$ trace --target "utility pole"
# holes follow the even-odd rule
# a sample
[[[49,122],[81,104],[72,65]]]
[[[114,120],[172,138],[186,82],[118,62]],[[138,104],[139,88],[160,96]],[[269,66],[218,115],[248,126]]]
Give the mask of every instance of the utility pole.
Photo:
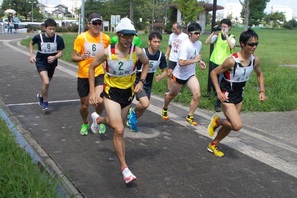
[[[85,32],[84,31],[84,18],[85,18],[84,14],[85,16],[84,12],[85,8],[84,10],[84,0],[81,0],[81,9],[80,22],[81,22],[80,25],[80,32],[79,33]]]
[[[130,20],[133,21],[133,0],[130,0]]]
[[[216,20],[216,16],[217,4],[217,0],[213,0],[213,5],[212,20],[211,30],[212,32],[212,28],[215,26]],[[209,94],[211,92],[212,82],[211,77],[210,79],[210,74],[212,70],[213,69],[211,64],[210,63],[210,59],[209,61],[209,65],[208,80],[208,85],[207,89]],[[214,46],[214,44],[211,44],[210,47],[210,56],[211,56]]]
[[[32,23],[33,21],[33,0],[31,0],[32,6]]]

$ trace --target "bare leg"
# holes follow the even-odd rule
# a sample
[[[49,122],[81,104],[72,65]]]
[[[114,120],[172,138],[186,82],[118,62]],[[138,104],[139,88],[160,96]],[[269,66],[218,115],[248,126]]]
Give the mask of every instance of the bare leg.
[[[39,74],[41,78],[42,81],[41,92],[43,99],[44,102],[47,102],[48,100],[48,94],[49,88],[49,84],[52,78],[49,78],[48,75],[47,71],[41,71]]]
[[[170,103],[178,93],[181,88],[182,85],[180,84],[178,84],[173,81],[172,80],[171,87],[171,88],[168,94],[165,94],[164,99],[164,103],[163,108],[167,109]]]
[[[147,96],[145,96],[140,98],[139,97],[139,101],[134,108],[135,113],[137,114],[137,118],[141,117],[142,115],[148,107],[150,103],[150,102]]]
[[[171,84],[173,80],[172,79],[172,74],[173,70],[172,69],[168,69],[167,72],[167,87],[169,91],[171,88]]]
[[[104,107],[103,99],[104,98],[100,97],[99,98],[99,102],[95,108],[96,108],[96,112],[100,115],[102,114]],[[99,85],[95,87],[95,93],[99,96],[101,96],[100,95],[103,91],[103,85]]]
[[[242,102],[240,103],[235,105],[235,104],[226,103],[222,103],[223,111],[226,118],[227,119],[220,120],[219,123],[221,126],[216,136],[212,142],[212,143],[217,144],[227,136],[231,131],[231,130],[235,131],[239,131],[242,127],[242,121],[240,116],[240,112],[242,107]]]
[[[81,103],[80,110],[80,114],[82,118],[83,122],[84,123],[88,123],[88,108],[89,104],[88,100],[89,100],[88,96],[80,98]]]
[[[191,99],[188,115],[193,115],[199,104],[200,98],[201,97],[200,90],[200,85],[198,80],[196,76],[192,76],[188,81],[186,85],[190,90],[192,94],[192,101]]]
[[[106,98],[104,98],[104,103],[107,115],[108,116],[108,120],[104,119],[100,120],[100,116],[98,122],[103,121],[107,122],[108,125],[113,128],[114,132],[113,142],[114,144],[114,148],[118,158],[121,168],[122,169],[123,169],[128,166],[127,165],[125,158],[125,145],[123,137],[124,135],[124,128],[123,121],[126,117],[129,109],[129,106],[126,107],[122,109],[121,108],[120,104]]]

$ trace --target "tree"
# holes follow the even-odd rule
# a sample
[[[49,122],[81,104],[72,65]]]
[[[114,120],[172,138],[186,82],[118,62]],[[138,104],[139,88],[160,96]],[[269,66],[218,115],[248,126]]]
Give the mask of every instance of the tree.
[[[3,0],[2,5],[3,6],[1,6],[4,11],[9,8],[14,9],[17,13],[19,18],[25,19],[27,22],[28,18],[31,18],[32,14],[32,3],[33,5],[33,15],[34,19],[42,19],[43,17],[43,15],[39,12],[39,8],[37,7],[38,3],[38,1],[36,0]]]
[[[167,3],[171,1],[169,0],[132,0],[134,1],[128,0],[86,0],[85,5],[85,16],[87,16],[93,12],[98,12],[102,15],[105,20],[109,20],[112,15],[120,15],[121,18],[126,16],[130,17],[133,12],[133,18],[132,20],[138,29],[143,27],[147,22],[151,23],[153,19],[160,22],[164,22],[164,17],[166,16],[167,8]],[[133,5],[132,7],[133,11],[130,10],[131,1]],[[140,22],[139,18],[142,18],[142,22]]]
[[[264,17],[264,21],[268,24],[272,24],[271,25],[273,28],[280,27],[282,23],[284,23],[286,21],[286,17],[285,17],[284,13],[280,12],[276,12],[269,14]]]
[[[292,19],[292,20],[289,21],[284,23],[284,28],[289,29],[297,29],[297,21]]]
[[[186,24],[187,24],[190,22],[194,22],[197,20],[197,16],[204,11],[204,7],[202,6],[198,6],[197,4],[197,0],[186,0],[188,1],[182,0],[175,0],[176,5],[177,3],[177,8],[179,9],[182,14],[183,23]]]
[[[255,25],[259,25],[260,22],[263,18],[265,16],[264,11],[266,7],[267,3],[271,0],[239,0],[243,8],[241,14],[241,15],[244,20],[244,30],[247,30],[249,25],[250,26]]]

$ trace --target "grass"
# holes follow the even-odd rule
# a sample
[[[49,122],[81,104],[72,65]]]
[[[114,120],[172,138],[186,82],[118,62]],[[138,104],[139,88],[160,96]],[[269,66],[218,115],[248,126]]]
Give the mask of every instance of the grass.
[[[11,133],[2,120],[0,120],[0,183],[0,197],[25,197],[46,198],[44,197],[52,198],[59,197],[57,191],[57,187],[58,181],[52,178],[45,172],[40,170],[32,161],[31,157],[16,143],[15,138]]]
[[[259,102],[258,97],[258,89],[255,72],[253,73],[245,88],[243,111],[263,111],[267,112],[274,111],[286,111],[297,110],[297,104],[295,101],[297,97],[297,68],[287,67],[280,65],[297,65],[297,60],[296,55],[297,47],[296,43],[291,38],[295,38],[297,31],[294,30],[255,29],[259,36],[259,45],[256,51],[256,55],[260,56],[261,66],[264,73],[267,100],[263,103]],[[200,83],[202,97],[200,101],[199,108],[213,110],[215,99],[214,91],[208,92],[208,69],[201,71],[198,66],[196,74]],[[66,47],[63,58],[63,59],[71,63],[71,54],[73,50],[73,42],[76,37],[76,34],[62,34]],[[161,82],[153,84],[153,93],[162,96],[167,89],[166,81],[164,78]],[[191,93],[185,88],[182,95],[177,96],[174,100],[188,106],[191,99]],[[203,59],[208,65],[209,57],[210,46],[205,44],[204,42],[208,35],[204,34],[200,39],[203,44],[202,52]],[[166,51],[167,44],[169,35],[163,33],[163,41],[161,47],[162,52]],[[235,35],[238,45],[239,36],[242,31],[242,28],[233,28],[231,32]],[[139,34],[143,47],[147,47],[147,40],[148,34]],[[29,44],[30,37],[22,42],[24,46]],[[241,47],[236,47],[235,51],[239,51]],[[107,33],[109,35],[113,37],[114,33]]]

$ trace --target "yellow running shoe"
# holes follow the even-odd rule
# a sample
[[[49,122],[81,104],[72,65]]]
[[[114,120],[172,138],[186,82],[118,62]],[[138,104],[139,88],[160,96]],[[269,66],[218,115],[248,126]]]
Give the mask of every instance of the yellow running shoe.
[[[207,149],[208,151],[212,153],[216,156],[219,157],[223,157],[224,155],[224,153],[219,150],[217,146],[218,145],[213,145],[210,143],[209,142]]]
[[[169,119],[168,114],[167,115],[168,110],[162,109],[162,119],[164,120],[168,120]]]
[[[214,115],[211,120],[210,124],[208,126],[208,133],[211,138],[214,134],[215,132],[215,130],[219,127],[218,122],[219,118],[220,120],[219,116],[215,115]]]
[[[194,126],[198,126],[198,123],[195,121],[193,116],[188,116],[190,117],[186,117],[186,123],[187,121],[190,125]]]

